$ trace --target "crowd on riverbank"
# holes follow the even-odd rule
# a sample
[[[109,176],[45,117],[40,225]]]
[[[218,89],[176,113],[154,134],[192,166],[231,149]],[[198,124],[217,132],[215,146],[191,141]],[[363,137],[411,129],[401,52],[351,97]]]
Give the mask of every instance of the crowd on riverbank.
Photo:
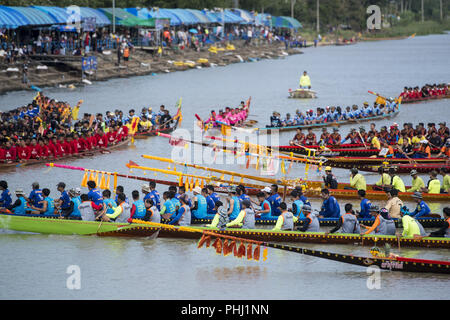
[[[126,116],[119,110],[112,112],[107,111],[104,117],[102,113],[94,114],[85,113],[78,120],[78,113],[83,100],[79,101],[75,107],[71,107],[67,102],[57,101],[38,93],[34,100],[28,105],[6,112],[0,113],[0,163],[24,162],[35,159],[58,158],[92,152],[96,150],[105,150],[112,146],[122,143],[128,139],[130,133],[146,132],[155,127],[161,128],[169,126],[173,121],[169,112],[162,104],[158,113],[152,111],[152,108],[143,108],[140,115],[136,115],[132,108]],[[180,112],[176,116],[181,117]]]

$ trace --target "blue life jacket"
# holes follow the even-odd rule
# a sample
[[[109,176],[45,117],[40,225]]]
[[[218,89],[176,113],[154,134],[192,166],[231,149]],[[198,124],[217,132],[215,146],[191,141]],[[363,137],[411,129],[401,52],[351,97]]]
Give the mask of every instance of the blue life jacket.
[[[181,207],[181,205],[180,201],[174,198],[173,199],[167,200],[163,205],[165,208],[165,212],[166,214],[170,214],[171,215],[170,219],[171,218],[176,214],[176,205],[178,205],[180,209]]]
[[[303,201],[299,199],[300,200],[295,200],[294,202],[296,205],[296,212],[293,213],[293,215],[299,219],[304,219],[306,218],[302,211],[302,206],[303,208],[304,203]]]
[[[271,206],[269,201],[265,200],[261,203],[261,209],[264,210],[265,208],[264,209],[264,204],[268,204],[270,211],[267,213],[265,213],[261,214],[261,219],[268,219],[272,218],[272,211]]]
[[[47,197],[43,200],[47,202],[47,210],[42,214],[47,215],[54,215],[54,200],[52,198],[48,197]]]
[[[19,199],[21,203],[20,206],[14,208],[13,211],[16,214],[26,214],[26,201],[24,197],[22,196],[17,199]]]
[[[236,219],[240,212],[240,207],[239,198],[237,196],[233,196],[232,198],[234,201],[233,210],[229,218],[232,220]]]
[[[81,203],[81,199],[78,198],[78,197],[75,197],[71,198],[71,203],[72,201],[74,205],[73,212],[72,211],[71,216],[77,217],[81,217],[81,214],[78,208]]]
[[[197,210],[193,211],[192,212],[195,218],[199,219],[203,219],[206,218],[207,214],[207,205],[206,198],[202,195],[198,194],[196,195],[197,199]]]
[[[136,208],[136,210],[133,216],[133,218],[137,219],[141,219],[145,217],[146,213],[146,209],[143,200],[138,200],[134,202],[134,204]]]
[[[107,198],[109,199],[103,199],[103,201],[106,207],[107,207],[106,214],[113,214],[114,210],[114,208],[118,207],[117,206],[117,204],[114,200]],[[112,205],[112,208],[109,207],[109,203],[113,204]],[[80,202],[81,204],[81,199]]]

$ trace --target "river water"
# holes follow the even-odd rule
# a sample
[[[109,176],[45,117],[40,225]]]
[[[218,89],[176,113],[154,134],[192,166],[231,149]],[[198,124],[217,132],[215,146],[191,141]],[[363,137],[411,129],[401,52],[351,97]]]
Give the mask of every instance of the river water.
[[[441,299],[448,291],[449,277],[440,275],[400,274],[393,272],[381,272],[381,289],[367,289],[367,269],[269,249],[269,259],[263,263],[218,256],[211,250],[197,250],[194,242],[189,240],[145,239],[126,239],[22,234],[4,232],[0,234],[0,269],[9,271],[0,274],[0,298],[61,299],[135,298],[158,299],[320,299],[418,299],[416,288],[420,285],[420,299]],[[273,110],[283,113],[330,105],[344,106],[374,101],[368,90],[388,96],[398,96],[403,87],[446,82],[450,73],[450,65],[447,60],[450,49],[450,34],[393,41],[367,42],[349,46],[310,48],[304,50],[304,54],[278,59],[165,74],[109,80],[73,90],[58,88],[46,88],[44,93],[59,100],[69,101],[73,106],[80,98],[85,101],[80,112],[104,112],[108,110],[151,107],[156,111],[162,103],[174,113],[177,100],[182,97],[183,122],[181,127],[194,135],[195,112],[205,119],[210,110],[236,105],[252,96],[250,119],[257,120],[258,126],[265,127]],[[142,153],[171,158],[172,149],[164,138],[152,138],[144,140],[137,140],[133,146],[95,157],[63,162],[70,165],[109,171],[128,172],[125,163],[131,160],[150,167],[167,168],[167,164],[141,159]],[[0,172],[1,179],[9,181],[10,191],[20,187],[29,193],[32,181],[39,181],[42,187],[49,187],[54,198],[58,197],[55,185],[62,180],[70,187],[79,187],[82,177],[81,172],[56,169],[49,170],[44,166],[26,166],[10,172]],[[446,99],[419,104],[403,105],[400,113],[395,119],[376,122],[377,128],[397,122],[427,123],[450,119],[449,103]],[[288,88],[296,88],[300,75],[305,69],[310,74],[313,87],[318,93],[318,100],[288,100]],[[8,93],[0,97],[0,110],[7,110],[28,103],[35,96],[30,91]],[[403,256],[449,260],[448,250],[400,249]],[[304,244],[303,246],[357,255],[368,255],[367,248],[348,246],[329,246]],[[69,290],[66,285],[67,269],[71,265],[79,265],[81,272],[81,290]],[[215,164],[211,166],[258,175],[254,168],[246,169],[243,164]],[[289,178],[305,177],[305,166],[297,163],[288,174]],[[141,184],[132,180],[118,179],[128,195]],[[339,181],[349,181],[349,170],[333,169]],[[289,132],[280,134],[279,141],[281,145],[287,144],[294,134]],[[320,180],[321,173],[313,169],[309,169],[309,180]],[[446,204],[431,204],[433,212],[440,213]],[[375,174],[366,174],[367,183],[374,183],[377,179]],[[351,126],[340,126],[341,134],[346,134]],[[320,200],[312,200],[313,208],[320,208]],[[411,177],[404,175],[405,184],[411,184]],[[172,179],[159,173],[157,179]],[[166,190],[166,186],[158,186],[160,193]],[[188,150],[192,156],[199,153],[195,150]],[[201,171],[189,170],[189,173],[201,174]],[[378,205],[383,206],[383,201],[374,201]],[[144,173],[149,177],[154,177],[153,173]],[[340,201],[341,208],[348,201]],[[134,174],[143,174],[135,169]]]

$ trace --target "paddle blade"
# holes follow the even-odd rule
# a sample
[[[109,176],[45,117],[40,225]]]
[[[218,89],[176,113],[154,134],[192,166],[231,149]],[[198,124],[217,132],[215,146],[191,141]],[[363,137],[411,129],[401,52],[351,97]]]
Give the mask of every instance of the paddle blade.
[[[138,164],[130,160],[126,165],[129,169],[130,168],[133,166],[140,166]]]

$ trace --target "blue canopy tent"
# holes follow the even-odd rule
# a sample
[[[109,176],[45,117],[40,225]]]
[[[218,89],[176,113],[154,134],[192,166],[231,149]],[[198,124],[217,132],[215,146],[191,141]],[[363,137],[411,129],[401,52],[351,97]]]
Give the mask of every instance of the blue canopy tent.
[[[257,16],[255,18],[255,25],[259,26],[263,25],[264,26],[270,26],[271,24],[271,19],[272,19],[271,15],[267,14],[257,14]]]
[[[225,9],[224,14],[225,23],[238,24],[244,22],[245,22],[245,20],[239,16],[235,14],[231,11],[227,9]],[[215,13],[220,23],[224,22],[223,21],[223,16],[222,12],[217,12]]]
[[[94,9],[86,7],[80,7],[80,11],[81,19],[82,21],[87,18],[95,18],[96,26],[103,26],[110,25],[111,23],[109,19],[99,10]]]
[[[207,17],[207,18],[210,22],[211,23],[219,23],[219,21],[217,17],[214,12],[209,11],[205,11],[205,10],[201,12]]]
[[[151,11],[151,13],[152,17],[157,18],[169,18],[170,20],[170,25],[173,26],[177,26],[182,24],[182,22],[178,16],[168,9],[163,9],[161,8],[156,11]]]
[[[199,21],[199,23],[206,24],[208,24],[214,22],[216,21],[210,21],[206,15],[199,10],[193,9],[184,9],[189,12],[196,17]]]
[[[194,15],[188,11],[184,9],[166,9],[169,10],[179,18],[183,25],[191,25],[200,23],[200,20]]]
[[[42,11],[35,8],[29,7],[13,7],[15,6],[8,7],[4,6],[0,6],[0,10],[2,11],[2,17],[8,16],[8,18],[5,18],[4,23],[6,25],[10,24],[10,28],[17,28],[23,26],[30,26],[53,25],[59,22],[46,13]],[[0,24],[4,24],[1,20]]]
[[[232,9],[232,13],[242,18],[245,22],[241,22],[243,23],[248,24],[253,24],[255,20],[255,18],[254,14],[248,11],[241,9]]]
[[[273,17],[272,19],[272,23],[274,27],[281,28],[297,29],[302,28],[302,26],[300,22],[294,18],[283,16],[279,16],[277,17]]]
[[[124,10],[128,12],[141,19],[148,19],[154,17],[154,13],[146,8],[125,8]]]
[[[0,27],[3,28],[11,29],[15,29],[23,25],[26,25],[26,22],[24,18],[14,12],[12,14],[11,12],[7,7],[1,6],[0,7]]]
[[[39,10],[47,14],[53,18],[57,23],[66,24],[68,21],[70,16],[66,9],[58,7],[37,6],[31,6],[31,7]]]

